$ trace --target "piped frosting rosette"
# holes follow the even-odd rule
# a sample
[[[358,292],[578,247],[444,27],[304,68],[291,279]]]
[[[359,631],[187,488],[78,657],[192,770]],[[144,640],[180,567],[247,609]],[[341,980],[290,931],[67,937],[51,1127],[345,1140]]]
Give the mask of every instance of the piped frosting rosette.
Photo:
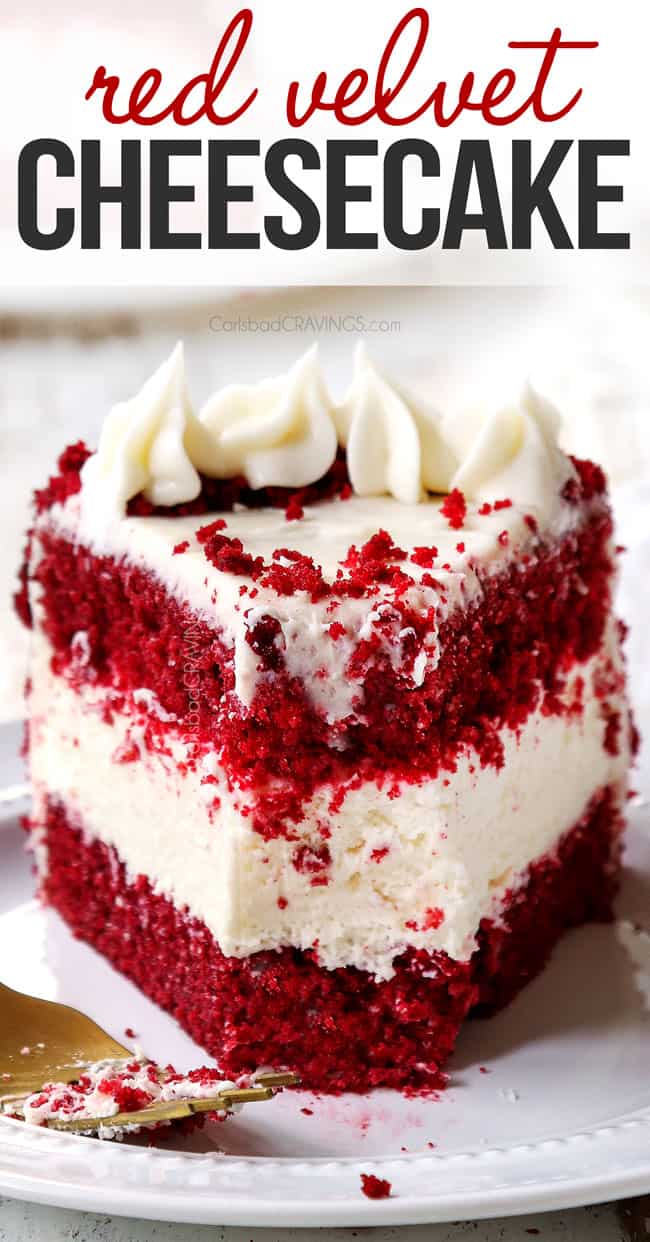
[[[480,502],[506,496],[544,518],[574,469],[558,444],[559,414],[528,385],[514,403],[446,416],[386,378],[372,362],[362,344],[356,349],[352,381],[341,403],[330,399],[315,345],[283,375],[251,384],[231,384],[215,392],[196,415],[188,397],[182,344],[178,346],[134,398],[114,406],[105,420],[97,452],[87,462],[82,474],[82,506],[102,522],[122,517],[131,498],[142,492],[153,504],[164,507],[192,501],[200,494],[201,475],[219,479],[243,477],[252,489],[271,487],[301,488],[317,482],[330,470],[340,445],[345,451],[352,491],[361,496],[389,495],[402,504],[417,504],[429,495],[461,490],[467,500]]]

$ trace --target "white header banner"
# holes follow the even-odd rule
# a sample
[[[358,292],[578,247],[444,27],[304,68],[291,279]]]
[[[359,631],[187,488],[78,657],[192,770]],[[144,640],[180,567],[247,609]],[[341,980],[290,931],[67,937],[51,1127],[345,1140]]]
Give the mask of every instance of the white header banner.
[[[19,10],[3,17],[0,162],[5,190],[0,207],[0,262],[7,285],[200,285],[557,283],[650,280],[648,149],[645,100],[645,7],[636,0],[521,4],[515,0],[462,0],[454,7],[394,0],[260,1],[242,7],[220,0],[179,13],[177,3],[141,3],[125,18],[120,6],[70,1],[64,25],[42,0],[24,0]]]

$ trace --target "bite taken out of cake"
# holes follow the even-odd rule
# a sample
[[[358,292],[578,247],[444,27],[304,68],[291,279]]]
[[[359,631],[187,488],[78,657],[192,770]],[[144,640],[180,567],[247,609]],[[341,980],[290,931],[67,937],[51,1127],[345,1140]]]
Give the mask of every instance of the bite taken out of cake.
[[[327,1091],[438,1086],[464,1018],[502,1006],[541,969],[565,928],[611,915],[634,734],[626,699],[620,627],[612,611],[616,552],[604,477],[598,466],[566,457],[558,447],[556,411],[530,389],[504,408],[446,418],[386,380],[359,349],[349,391],[338,406],[330,399],[314,348],[279,379],[222,388],[196,416],[189,402],[180,345],[138,395],[109,412],[96,453],[77,443],[62,453],[58,474],[37,495],[17,608],[33,632],[27,732],[34,799],[31,832],[42,897],[85,939],[181,1023],[230,1078],[265,1065],[294,1069],[307,1087]]]

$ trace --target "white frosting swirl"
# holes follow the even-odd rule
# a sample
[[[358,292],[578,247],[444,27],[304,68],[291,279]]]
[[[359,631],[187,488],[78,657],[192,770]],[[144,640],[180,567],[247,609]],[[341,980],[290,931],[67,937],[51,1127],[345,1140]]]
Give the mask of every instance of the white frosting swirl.
[[[243,474],[252,488],[271,486],[301,487],[317,481],[329,470],[336,456],[337,442],[331,407],[318,359],[318,348],[315,344],[285,375],[252,385],[229,385],[215,394],[202,409],[199,416],[201,427],[206,431],[194,462],[210,477],[227,478]]]
[[[459,464],[452,450],[443,440],[440,416],[387,382],[370,361],[364,347],[361,343],[356,349],[353,381],[343,401],[334,411],[340,442],[346,447],[348,471],[353,490],[360,495],[390,494],[403,503],[416,504],[424,491],[447,491],[449,479]]]
[[[446,423],[446,433],[462,463],[450,481],[450,486],[460,489],[468,499],[483,501],[506,498],[526,507],[543,517],[550,512],[567,480],[576,473],[570,461],[557,445],[560,417],[552,405],[527,386],[517,402],[499,409],[488,415],[466,414]]]
[[[324,476],[334,462],[338,442],[346,448],[348,470],[353,490],[360,496],[390,495],[404,504],[417,504],[427,492],[444,493],[458,487],[471,502],[507,498],[544,518],[557,502],[563,485],[575,472],[557,444],[559,416],[552,406],[528,387],[515,403],[488,411],[441,417],[436,411],[388,381],[371,363],[362,344],[356,349],[353,380],[341,404],[332,406],[314,346],[284,375],[255,384],[228,385],[212,396],[196,418],[187,396],[182,345],[178,344],[169,358],[131,400],[116,405],[105,420],[97,453],[83,467],[81,504],[88,523],[102,525],[123,516],[129,499],[141,492],[155,505],[170,506],[192,500],[200,493],[200,472],[215,479],[243,475],[251,488],[308,486]]]
[[[190,404],[186,386],[183,347],[179,341],[170,356],[144,385],[136,396],[113,407],[104,422],[97,452],[86,462],[82,472],[82,506],[102,520],[122,517],[129,499],[142,491],[153,504],[169,506],[194,499],[200,492],[200,479],[193,461],[201,434]]]

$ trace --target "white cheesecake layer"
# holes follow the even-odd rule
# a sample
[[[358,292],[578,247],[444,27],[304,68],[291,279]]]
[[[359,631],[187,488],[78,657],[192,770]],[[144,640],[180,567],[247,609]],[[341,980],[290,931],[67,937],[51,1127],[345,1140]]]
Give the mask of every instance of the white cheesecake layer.
[[[46,796],[61,799],[90,836],[115,849],[131,877],[146,874],[155,889],[205,923],[226,955],[240,956],[278,947],[318,948],[319,959],[326,968],[352,965],[384,978],[391,976],[393,958],[408,946],[444,951],[456,961],[470,958],[482,917],[498,915],[502,900],[531,862],[553,850],[559,839],[581,817],[592,795],[604,785],[615,785],[624,798],[628,759],[625,699],[611,669],[620,670],[618,639],[612,622],[599,655],[574,671],[566,695],[573,698],[576,677],[584,678],[584,710],[579,714],[549,717],[533,712],[518,735],[504,729],[505,765],[499,770],[481,767],[475,754],[459,757],[456,771],[418,785],[402,784],[397,797],[369,782],[348,792],[335,814],[329,807],[335,789],[326,786],[306,805],[297,840],[264,839],[253,830],[239,795],[228,790],[216,759],[199,772],[178,773],[177,762],[186,756],[181,739],[173,743],[171,756],[148,752],[141,744],[147,711],[155,707],[148,692],[140,695],[132,717],[116,716],[110,726],[101,719],[102,693],[85,688],[81,696],[50,671],[50,647],[41,632],[34,635],[30,739],[37,822]],[[620,753],[613,757],[603,749],[604,723],[593,683],[605,675],[612,688],[608,704],[622,713]],[[118,763],[136,741],[141,756],[134,761]],[[36,836],[38,863],[44,872],[48,862]],[[331,861],[322,858],[326,844]],[[202,784],[208,771],[214,779]]]

